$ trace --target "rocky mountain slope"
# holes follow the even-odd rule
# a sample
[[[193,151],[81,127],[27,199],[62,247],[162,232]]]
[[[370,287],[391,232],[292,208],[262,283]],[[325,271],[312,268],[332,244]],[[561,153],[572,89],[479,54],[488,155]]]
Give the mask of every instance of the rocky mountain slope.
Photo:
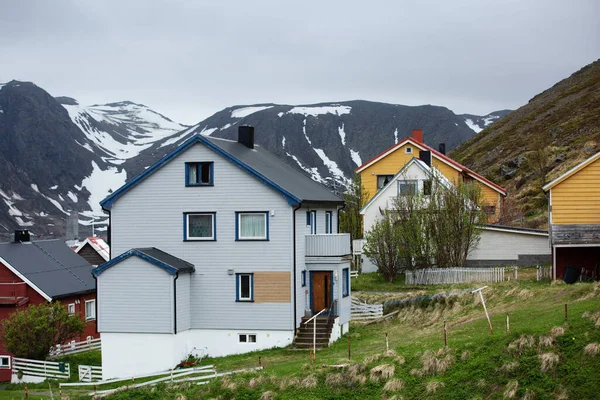
[[[450,154],[453,158],[507,187],[510,194],[507,200],[509,214],[504,223],[519,223],[534,227],[547,225],[547,199],[540,187],[600,150],[600,59],[576,72],[547,90],[535,96],[525,105],[514,111],[462,144]]]
[[[67,215],[78,215],[81,237],[91,232],[90,226],[93,222],[98,230],[105,230],[106,218],[99,205],[99,201],[193,134],[199,133],[232,139],[236,138],[238,125],[246,124],[256,126],[256,142],[268,148],[315,179],[341,192],[357,166],[410,134],[411,129],[423,129],[426,142],[434,146],[445,141],[449,150],[475,134],[471,127],[484,126],[495,120],[502,112],[493,113],[487,116],[457,115],[445,107],[427,106],[412,107],[363,101],[354,101],[300,106],[267,104],[229,107],[191,127],[179,124],[143,105],[127,101],[99,105],[83,106],[70,97],[54,97],[33,83],[13,81],[0,86],[0,172],[4,178],[0,183],[0,240],[8,240],[14,229],[27,227],[40,237],[64,237]]]

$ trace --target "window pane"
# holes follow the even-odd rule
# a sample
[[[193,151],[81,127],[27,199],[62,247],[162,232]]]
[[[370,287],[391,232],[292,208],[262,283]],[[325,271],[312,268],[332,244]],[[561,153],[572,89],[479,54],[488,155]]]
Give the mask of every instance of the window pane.
[[[240,298],[243,299],[249,299],[250,297],[250,276],[248,275],[240,275]]]
[[[200,163],[201,175],[202,183],[207,184],[211,183],[210,182],[210,163],[202,163],[201,165]]]
[[[199,215],[195,215],[191,214],[193,215],[188,215],[188,220],[189,228],[188,237],[197,238],[213,238],[213,215],[209,214]]]
[[[416,193],[416,190],[417,186],[415,182],[398,182],[398,187],[399,195],[404,196],[412,195]]]
[[[239,335],[239,342],[246,342],[247,340],[247,336],[245,335]]]
[[[256,341],[256,335],[248,335],[248,342],[255,343]]]
[[[240,214],[240,232],[239,234],[241,238],[266,238],[265,225],[266,214]]]
[[[377,188],[380,189],[389,183],[389,182],[393,177],[393,175],[381,175],[377,177]]]
[[[197,164],[195,163],[190,163],[192,164],[188,164],[189,172],[189,184],[197,184],[198,182]]]
[[[1,357],[0,360],[0,366],[4,368],[7,368],[9,365],[9,358],[7,357]]]
[[[86,311],[86,318],[93,318],[95,314],[95,308],[94,310],[95,304],[94,302],[87,302],[85,303]]]

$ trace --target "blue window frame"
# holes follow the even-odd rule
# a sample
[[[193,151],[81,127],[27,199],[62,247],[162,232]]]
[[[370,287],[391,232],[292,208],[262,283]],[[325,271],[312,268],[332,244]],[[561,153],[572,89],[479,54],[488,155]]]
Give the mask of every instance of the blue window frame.
[[[301,273],[301,286],[304,287],[305,287],[307,283],[306,282],[306,277],[307,271],[305,270],[304,269]]]
[[[269,212],[263,211],[257,212],[251,211],[253,212],[236,212],[236,223],[235,227],[236,237],[236,241],[269,241]]]
[[[185,162],[185,180],[186,186],[214,186],[214,162]]]
[[[240,273],[236,275],[236,302],[253,302],[253,273]]]
[[[187,212],[183,214],[183,236],[184,241],[216,241],[216,212]]]
[[[332,211],[326,211],[325,216],[325,225],[326,233],[329,234],[333,233],[332,228],[333,228],[332,221]]]
[[[350,269],[346,268],[341,272],[343,272],[342,277],[342,297],[346,297],[349,296],[350,290],[350,277],[349,270]]]
[[[310,234],[316,234],[317,232],[317,225],[316,220],[317,216],[317,212],[318,211],[315,210],[311,211],[307,211],[307,226],[310,226]]]

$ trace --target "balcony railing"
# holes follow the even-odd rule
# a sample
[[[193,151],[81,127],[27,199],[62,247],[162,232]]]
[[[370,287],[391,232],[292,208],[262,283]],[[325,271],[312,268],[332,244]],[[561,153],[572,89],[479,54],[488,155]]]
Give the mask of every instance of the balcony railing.
[[[27,288],[25,282],[19,282],[17,283],[0,283],[0,298],[6,299],[7,298],[17,299],[18,298],[27,296]]]
[[[341,234],[322,234],[306,235],[306,246],[305,255],[308,257],[339,257],[346,256],[351,254],[350,243],[350,233],[343,233]]]

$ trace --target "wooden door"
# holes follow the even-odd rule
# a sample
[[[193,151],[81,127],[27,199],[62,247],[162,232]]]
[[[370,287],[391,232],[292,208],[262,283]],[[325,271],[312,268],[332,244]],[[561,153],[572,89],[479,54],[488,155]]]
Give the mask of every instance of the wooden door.
[[[326,308],[330,307],[331,303],[332,284],[331,277],[332,273],[328,271],[324,272],[318,271],[320,272],[311,272],[312,304],[312,310],[314,314]]]

